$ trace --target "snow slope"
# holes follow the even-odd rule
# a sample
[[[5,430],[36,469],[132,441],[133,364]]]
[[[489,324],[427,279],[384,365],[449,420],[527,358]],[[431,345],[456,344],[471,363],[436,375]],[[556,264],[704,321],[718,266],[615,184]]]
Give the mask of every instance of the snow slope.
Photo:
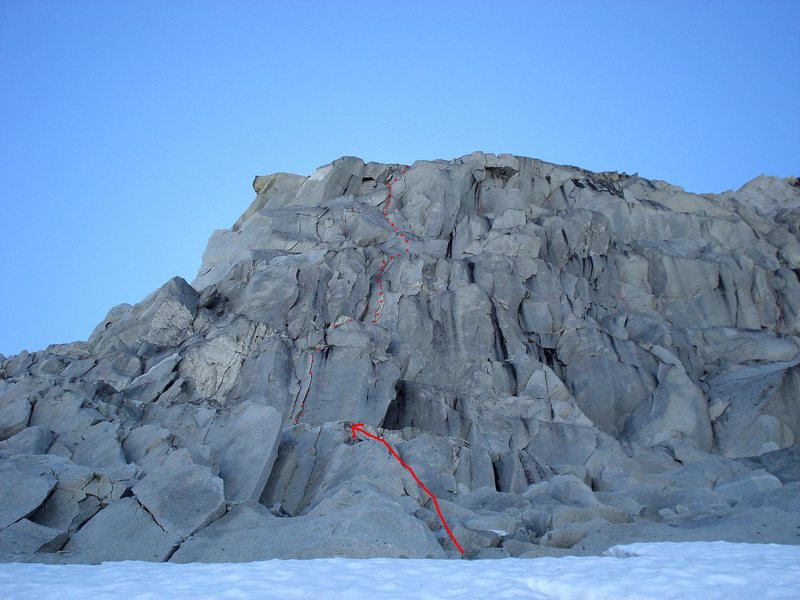
[[[0,564],[0,597],[18,600],[106,598],[123,597],[127,600],[220,598],[341,599],[445,599],[449,598],[492,599],[634,600],[683,598],[724,599],[800,599],[800,546],[714,542],[687,543],[642,543],[612,547],[604,557],[578,557],[468,561],[380,559],[357,560],[345,559],[285,560],[229,564],[185,564],[126,562],[83,565]]]

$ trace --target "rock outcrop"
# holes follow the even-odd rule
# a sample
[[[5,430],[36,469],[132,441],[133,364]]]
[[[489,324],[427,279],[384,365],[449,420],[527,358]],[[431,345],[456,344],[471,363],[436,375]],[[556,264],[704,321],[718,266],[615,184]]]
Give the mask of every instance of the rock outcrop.
[[[282,173],[254,179],[256,199],[232,228],[213,233],[195,282],[174,278],[138,304],[114,307],[87,340],[0,359],[0,560],[63,562],[118,560],[224,561],[327,556],[458,557],[429,496],[379,442],[350,436],[355,422],[390,443],[434,496],[468,558],[599,553],[614,544],[640,540],[719,539],[800,543],[798,443],[800,435],[800,189],[798,179],[758,178],[734,193],[695,195],[663,182],[617,173],[597,173],[521,157],[476,153],[451,161],[420,161],[409,167],[342,158],[306,177]]]

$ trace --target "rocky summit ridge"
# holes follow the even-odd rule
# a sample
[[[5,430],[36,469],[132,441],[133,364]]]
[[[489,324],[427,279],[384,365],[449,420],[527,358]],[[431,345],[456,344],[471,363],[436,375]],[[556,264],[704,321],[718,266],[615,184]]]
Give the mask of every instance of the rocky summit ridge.
[[[353,422],[391,445],[433,494],[468,558],[601,553],[612,544],[648,540],[717,540],[800,544],[800,185],[796,178],[759,177],[735,192],[697,195],[663,182],[617,173],[598,173],[517,156],[474,153],[455,160],[389,166],[346,156],[305,176],[281,173],[254,179],[256,198],[233,227],[213,233],[195,281],[174,278],[138,304],[115,306],[86,342],[55,345],[41,351],[0,358],[0,561],[93,562],[127,559],[184,562],[316,557],[459,557],[427,494],[379,442],[350,435]]]

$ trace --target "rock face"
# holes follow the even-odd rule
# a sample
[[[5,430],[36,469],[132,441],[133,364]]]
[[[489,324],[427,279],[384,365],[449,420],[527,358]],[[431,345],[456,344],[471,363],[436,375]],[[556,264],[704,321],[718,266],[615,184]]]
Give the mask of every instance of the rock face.
[[[415,477],[432,493],[468,558],[599,553],[612,544],[640,540],[716,539],[800,543],[798,443],[800,436],[800,186],[797,179],[758,178],[735,192],[698,196],[666,183],[618,173],[598,173],[507,155],[473,154],[454,160],[388,166],[344,157],[306,177],[282,173],[254,179],[255,200],[231,229],[214,232],[194,283],[175,278],[138,304],[114,307],[86,341],[0,359],[0,560],[87,562],[130,559],[189,562],[330,556],[459,557],[432,502]],[[389,442],[414,475],[373,439],[350,437],[355,422]]]

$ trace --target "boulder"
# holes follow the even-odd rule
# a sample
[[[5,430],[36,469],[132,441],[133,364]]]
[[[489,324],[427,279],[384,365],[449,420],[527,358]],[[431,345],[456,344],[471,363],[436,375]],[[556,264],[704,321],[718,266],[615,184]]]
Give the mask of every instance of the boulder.
[[[57,479],[51,475],[35,475],[27,473],[17,468],[15,464],[4,459],[0,459],[0,496],[3,500],[0,504],[0,530],[21,519],[29,516],[41,506],[56,485]]]
[[[464,524],[468,528],[477,531],[488,531],[497,534],[501,539],[511,536],[516,530],[519,523],[518,519],[511,515],[502,513],[481,515],[467,519]]]
[[[547,492],[554,498],[563,504],[573,506],[597,506],[599,502],[591,488],[574,476],[570,475],[558,475],[547,481]]]
[[[800,442],[786,449],[778,449],[743,461],[747,464],[755,468],[762,468],[773,475],[777,477],[784,483],[800,481]]]
[[[79,465],[94,467],[108,471],[121,470],[125,468],[127,464],[118,436],[119,426],[109,422],[105,421],[88,427],[81,435],[81,440],[75,445],[72,455],[72,461]]]
[[[25,429],[28,425],[31,413],[31,402],[25,397],[18,397],[13,389],[0,397],[0,441],[6,440]]]
[[[511,555],[505,547],[492,547],[488,548],[483,548],[476,554],[474,558],[483,560],[490,559],[504,559],[511,558]]]
[[[174,452],[167,459],[164,464],[152,470],[132,488],[135,496],[165,532],[184,539],[223,515],[226,507],[223,491],[223,481],[212,473],[209,468],[192,463],[187,452]]]
[[[139,465],[162,464],[171,450],[171,444],[175,437],[173,433],[166,428],[153,424],[133,428],[128,434],[122,443],[122,447],[128,460]]]
[[[598,505],[589,507],[557,506],[552,513],[552,526],[553,530],[566,528],[577,524],[602,520],[608,523],[627,523],[632,521],[632,518],[626,513],[617,509],[606,506]]]
[[[175,368],[180,361],[180,354],[174,353],[168,356],[149,368],[146,372],[132,380],[128,385],[124,387],[125,396],[133,399],[139,402],[147,403],[157,399],[160,394],[172,384],[177,377]]]
[[[83,391],[73,386],[60,386],[47,391],[42,398],[38,399],[31,414],[30,425],[46,427],[57,434],[59,440],[65,445],[72,447],[81,440],[81,433],[94,424],[105,420],[96,409],[88,408],[89,399]]]
[[[405,513],[400,506],[367,485],[347,491],[341,491],[306,515],[287,518],[276,518],[261,506],[241,505],[233,509],[224,517],[184,542],[170,560],[178,563],[199,562],[227,562],[261,560],[276,558],[344,557],[349,558],[383,557],[400,558],[443,558],[444,553],[433,535],[421,522]]]
[[[275,408],[262,404],[246,402],[235,407],[211,426],[207,439],[219,458],[219,476],[224,480],[225,498],[236,501],[250,500],[256,501],[261,497],[277,456],[283,417]]]
[[[40,552],[55,552],[61,549],[67,539],[66,532],[39,525],[27,519],[22,519],[3,529],[0,533],[0,561],[6,561]]]
[[[543,536],[541,543],[543,545],[556,548],[567,549],[571,548],[585,537],[587,532],[585,526],[574,526],[550,531]]]
[[[161,528],[135,498],[128,497],[117,500],[101,510],[71,537],[64,549],[68,562],[79,562],[85,564],[96,564],[107,561],[135,560],[161,562],[167,559],[180,542],[180,537]]]
[[[505,551],[512,557],[517,558],[528,552],[535,551],[539,547],[532,543],[518,540],[516,539],[508,539],[503,541],[502,546]]]
[[[45,454],[55,438],[55,434],[46,427],[40,426],[28,427],[0,443],[0,458],[7,458],[17,454]]]
[[[514,514],[523,512],[531,507],[530,502],[524,497],[518,494],[506,493],[502,493],[495,490],[494,487],[482,486],[470,492],[461,493],[452,501],[465,508],[478,513],[495,513],[504,512]]]
[[[794,481],[786,484],[781,487],[758,494],[751,495],[740,502],[737,506],[741,505],[743,508],[756,507],[770,507],[791,514],[800,514],[800,482]]]
[[[745,475],[731,479],[718,481],[714,487],[715,492],[731,502],[737,502],[749,496],[758,495],[775,490],[780,489],[783,485],[779,479],[762,469],[759,469]]]
[[[13,460],[17,468],[31,475],[57,478],[57,483],[51,493],[34,514],[32,518],[36,523],[71,534],[90,518],[106,504],[121,497],[132,485],[136,470],[132,465],[111,475],[101,471],[76,465],[64,457],[52,455],[16,455]]]
[[[117,352],[120,347],[133,349],[139,356],[152,356],[157,348],[174,347],[186,339],[191,332],[191,327],[197,308],[198,293],[186,281],[179,277],[175,277],[135,306],[118,308],[114,314],[110,314],[102,324],[93,333],[88,342],[88,349],[94,353]]]
[[[708,378],[710,408],[716,407],[717,416],[714,422],[715,442],[719,452],[725,456],[738,457],[755,456],[795,445],[800,437],[800,423],[797,419],[796,399],[800,391],[800,360],[770,362],[763,364],[734,365],[728,369],[718,371]]]

